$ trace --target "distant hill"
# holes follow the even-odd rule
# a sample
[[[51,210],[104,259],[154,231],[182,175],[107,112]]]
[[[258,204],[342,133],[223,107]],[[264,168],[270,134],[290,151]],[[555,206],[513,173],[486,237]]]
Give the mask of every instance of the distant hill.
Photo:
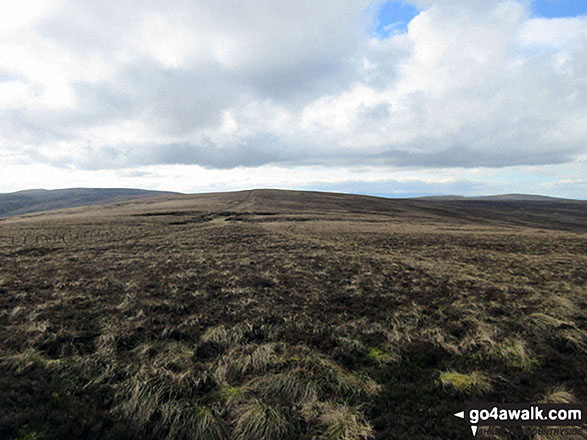
[[[135,189],[105,189],[83,188],[74,188],[72,189],[46,190],[40,189],[27,190],[11,193],[0,194],[0,217],[9,217],[28,213],[84,206],[124,201],[158,195],[168,195],[176,193]]]
[[[193,222],[210,215],[225,215],[237,218],[258,221],[275,219],[279,217],[295,218],[299,220],[336,219],[341,216],[367,217],[387,221],[420,221],[526,227],[581,231],[587,231],[587,201],[560,199],[550,197],[513,194],[496,196],[472,197],[390,198],[326,192],[259,189],[230,192],[191,194],[124,189],[69,189],[49,191],[36,190],[0,195],[0,218],[41,211],[53,211],[42,214],[43,218],[59,218],[63,213],[60,209],[80,207],[76,212],[69,211],[68,215],[113,216],[168,216],[172,223]]]
[[[572,199],[567,199],[547,196],[530,194],[519,194],[513,193],[511,194],[505,194],[482,196],[474,196],[470,197],[455,195],[431,196],[420,197],[419,199],[430,200],[473,200],[496,201],[543,201],[552,202],[559,201],[566,202]]]

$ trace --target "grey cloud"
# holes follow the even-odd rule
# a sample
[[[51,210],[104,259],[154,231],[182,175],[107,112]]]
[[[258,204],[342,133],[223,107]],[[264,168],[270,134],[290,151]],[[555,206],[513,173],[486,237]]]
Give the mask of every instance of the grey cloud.
[[[432,152],[415,152],[408,150],[390,150],[372,158],[377,162],[388,165],[399,166],[413,166],[430,168],[457,167],[469,168],[474,167],[484,167],[495,168],[520,165],[533,165],[558,164],[570,161],[574,156],[572,151],[563,151],[557,150],[534,153],[515,150],[507,154],[502,151],[480,151],[462,146],[454,146],[444,150]]]
[[[152,163],[177,164],[196,164],[207,168],[228,169],[241,166],[248,167],[254,167],[272,163],[278,163],[287,160],[287,151],[272,148],[272,143],[270,139],[259,136],[239,146],[219,147],[210,142],[203,145],[181,144],[174,144],[152,147],[146,157],[152,157]],[[138,156],[143,156],[142,151]]]
[[[464,168],[479,167],[495,168],[522,165],[562,164],[572,160],[577,151],[556,149],[534,152],[515,149],[507,154],[497,150],[476,150],[467,146],[453,146],[431,152],[420,146],[416,148],[395,148],[391,146],[384,151],[376,154],[346,150],[324,151],[317,146],[299,145],[292,145],[270,133],[256,135],[237,144],[219,145],[209,140],[196,143],[181,142],[157,144],[129,144],[95,147],[88,145],[78,147],[79,154],[75,157],[49,156],[38,149],[35,154],[36,160],[61,167],[74,167],[82,169],[120,169],[140,166],[168,164],[197,165],[207,168],[224,169],[270,165],[299,166],[304,165],[341,166],[382,166],[432,168],[460,167]]]
[[[353,64],[345,60],[321,59],[317,58],[304,60],[297,65],[277,67],[268,67],[262,71],[258,70],[244,73],[241,79],[244,85],[257,97],[261,99],[269,98],[293,107],[301,108],[311,100],[321,95],[337,93],[349,86],[355,77]]]
[[[220,120],[222,111],[242,99],[242,95],[237,83],[224,73],[211,70],[168,70],[146,63],[134,67],[124,73],[123,83],[131,100],[137,111],[143,112],[149,120],[158,124],[164,133],[173,135],[186,133],[204,127],[217,124]]]
[[[24,108],[22,109],[13,109],[0,112],[0,130],[3,141],[11,143],[15,149],[20,145],[38,145],[42,142],[49,142],[67,139],[68,135],[60,121],[56,124],[52,124],[54,114]]]
[[[358,117],[362,119],[366,119],[372,121],[380,122],[384,122],[391,117],[391,104],[386,102],[382,102],[374,105],[367,106],[363,104],[360,106]]]
[[[186,165],[199,165],[206,168],[225,169],[230,169],[242,166],[247,167],[254,167],[274,163],[287,163],[294,164],[300,160],[299,152],[293,149],[279,148],[280,142],[273,134],[259,134],[236,145],[220,146],[209,140],[205,140],[199,143],[180,142],[156,144],[129,144],[94,147],[90,144],[82,145],[78,147],[79,154],[74,157],[68,156],[51,157],[39,149],[29,153],[34,155],[36,160],[59,167],[73,167],[90,170],[107,169],[120,169],[151,165],[173,165],[177,164]]]

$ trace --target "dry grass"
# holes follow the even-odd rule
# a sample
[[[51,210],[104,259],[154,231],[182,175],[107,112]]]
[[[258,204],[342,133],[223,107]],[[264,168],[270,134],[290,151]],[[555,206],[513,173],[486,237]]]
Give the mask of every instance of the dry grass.
[[[544,393],[539,401],[541,403],[577,403],[578,401],[571,391],[564,386],[559,386],[552,387],[545,393]]]
[[[256,440],[260,439],[269,440],[286,440],[298,438],[303,429],[302,422],[288,407],[283,407],[275,405],[269,405],[259,401],[252,401],[239,406],[235,411],[235,418],[233,436],[234,440]]]
[[[580,403],[571,390],[561,384],[550,388],[538,399],[538,402],[543,403],[553,403],[557,404],[574,403]],[[537,434],[533,436],[533,440],[544,440],[548,439],[557,440],[561,439],[581,440],[587,438],[587,428],[583,427],[579,428],[579,433],[575,435],[541,435]],[[556,429],[558,427],[552,427]]]
[[[319,418],[319,423],[323,426],[322,437],[326,440],[368,440],[373,438],[374,434],[372,427],[363,414],[359,410],[342,405],[337,405],[326,408]]]
[[[584,368],[587,361],[587,238],[578,218],[561,208],[548,218],[543,208],[527,206],[527,215],[505,205],[495,211],[477,204],[467,212],[460,205],[349,199],[311,194],[302,203],[290,194],[284,200],[271,193],[240,193],[112,207],[99,212],[81,208],[69,213],[0,221],[0,236],[64,236],[78,239],[0,243],[0,434],[0,438],[123,438],[282,439],[356,439],[423,438],[464,438],[471,433],[450,414],[461,410],[475,386],[486,400],[532,401],[546,393],[549,401],[586,400]],[[534,220],[545,230],[526,227]]]

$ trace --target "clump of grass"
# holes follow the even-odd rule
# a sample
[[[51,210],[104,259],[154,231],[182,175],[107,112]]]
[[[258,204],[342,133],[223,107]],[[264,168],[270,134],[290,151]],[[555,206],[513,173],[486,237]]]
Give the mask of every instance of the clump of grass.
[[[21,372],[37,367],[46,368],[57,367],[62,361],[61,359],[48,359],[41,353],[34,349],[30,348],[25,351],[1,358],[3,362],[8,369],[12,369],[16,371]]]
[[[445,351],[452,354],[457,355],[461,353],[461,349],[458,344],[450,340],[445,331],[439,327],[435,326],[430,327],[432,328],[424,328],[418,331],[420,332],[418,339],[429,342],[433,345],[441,348]]]
[[[243,391],[242,387],[224,387],[219,390],[220,395],[223,400],[228,401],[231,399],[238,398],[243,396]]]
[[[208,328],[201,338],[202,342],[211,342],[225,348],[241,344],[245,341],[244,333],[241,328],[237,327],[227,328],[223,325]]]
[[[367,357],[379,363],[388,363],[398,359],[394,355],[387,352],[381,350],[376,347],[368,347]]]
[[[212,389],[213,379],[204,371],[196,373],[191,371],[176,372],[163,368],[143,367],[136,373],[118,385],[115,397],[117,404],[112,411],[116,413],[121,413],[141,427],[151,425],[161,425],[163,421],[159,413],[162,406],[171,404],[201,394],[203,390]]]
[[[250,321],[245,321],[231,327],[227,327],[223,325],[208,328],[205,333],[201,336],[201,341],[216,344],[225,349],[245,344],[252,341],[259,341],[275,339],[277,330],[274,325],[270,325],[258,320],[252,320]]]
[[[309,376],[306,370],[298,368],[293,370],[268,375],[253,379],[247,385],[259,395],[273,401],[280,401],[290,404],[295,404],[300,403],[304,404],[318,400],[320,393],[318,383]]]
[[[488,377],[479,371],[474,371],[468,374],[465,374],[452,371],[441,372],[439,379],[440,383],[445,387],[451,388],[462,393],[469,393],[474,390],[479,394],[483,394],[491,390],[491,383]]]
[[[475,330],[472,337],[470,338],[469,345],[474,346],[489,347],[490,349],[498,345],[498,331],[495,326],[490,324],[483,320],[474,318],[471,318],[470,321],[471,325]]]
[[[374,432],[372,427],[363,414],[357,408],[349,407],[345,405],[329,405],[326,409],[318,418],[318,422],[322,426],[322,430],[320,438],[327,440],[367,440],[373,438]]]
[[[299,434],[303,433],[303,424],[300,417],[287,407],[266,404],[257,399],[246,403],[236,408],[233,435],[234,440],[285,440],[299,438]]]
[[[276,364],[277,371],[271,372],[260,377],[252,377],[245,385],[259,395],[285,404],[297,403],[304,404],[313,401],[336,397],[353,399],[375,394],[379,391],[380,386],[369,378],[358,375],[346,370],[331,360],[315,353],[307,352],[301,347],[289,348],[286,355],[280,358],[281,362]],[[295,351],[300,349],[302,353]]]
[[[541,330],[549,330],[555,328],[569,326],[574,325],[570,322],[542,313],[537,312],[531,314],[530,317],[531,320],[536,327]]]
[[[562,330],[561,335],[562,338],[569,347],[574,350],[582,353],[587,355],[587,331],[576,328],[566,328]]]
[[[539,401],[541,403],[570,403],[577,402],[577,400],[573,393],[565,387],[560,385],[551,388],[544,393]]]
[[[583,314],[580,308],[570,299],[559,295],[556,295],[551,298],[550,305],[552,310],[559,315],[568,317],[575,316]]]
[[[155,367],[166,368],[176,371],[182,371],[189,370],[193,364],[193,359],[195,352],[191,345],[175,341],[172,341],[161,344],[153,345],[151,347],[155,352],[156,354],[153,360],[153,364]]]
[[[349,352],[354,353],[361,353],[365,352],[366,348],[364,344],[358,339],[345,336],[340,336],[335,339],[339,345]]]
[[[164,424],[169,427],[165,438],[168,440],[193,439],[210,440],[223,440],[229,438],[229,431],[227,423],[223,420],[216,409],[209,407],[196,404],[184,403],[176,406],[175,402],[162,409],[164,415]]]
[[[242,386],[234,387],[230,386],[219,388],[219,394],[220,398],[224,403],[224,410],[230,410],[236,405],[244,401],[247,397],[251,391],[249,387],[244,385]]]
[[[375,382],[367,377],[362,377],[345,370],[329,359],[320,357],[316,357],[310,364],[305,367],[308,372],[316,383],[321,395],[336,396],[343,398],[355,398],[361,396],[372,395],[378,392],[381,387]]]
[[[575,403],[579,402],[574,394],[564,386],[558,385],[560,386],[555,386],[549,389],[543,394],[539,400],[539,403],[552,403],[556,404]],[[557,435],[547,437],[537,434],[533,437],[534,440],[559,439],[574,439],[578,440],[587,438],[587,428],[581,426],[577,435],[568,436],[568,435],[561,436]]]
[[[505,362],[509,366],[519,368],[525,371],[532,371],[539,363],[534,354],[527,346],[523,340],[519,339],[509,339],[489,350],[489,355]]]
[[[561,319],[542,313],[533,313],[530,317],[538,334],[548,332],[555,338],[557,338],[570,348],[577,351],[587,354],[587,331],[579,328],[575,322],[570,320]]]
[[[272,343],[257,345],[251,344],[244,346],[240,346],[232,349],[219,360],[215,373],[217,380],[221,383],[231,383],[251,373],[264,371],[277,361],[278,344]]]

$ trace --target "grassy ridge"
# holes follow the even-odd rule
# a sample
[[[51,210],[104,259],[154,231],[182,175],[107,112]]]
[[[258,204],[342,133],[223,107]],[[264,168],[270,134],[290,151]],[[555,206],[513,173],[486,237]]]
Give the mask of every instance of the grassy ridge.
[[[321,215],[299,209],[261,211],[275,204],[265,199],[254,201],[240,197],[223,210],[181,213],[181,209],[112,211],[107,218],[85,215],[4,222],[1,235],[54,236],[54,230],[73,232],[64,239],[0,244],[0,438],[97,438],[308,439],[470,438],[469,428],[451,414],[461,410],[474,388],[490,401],[586,401],[587,329],[587,236],[583,233],[470,223],[448,217],[415,221],[406,207],[405,217],[354,212]]]
[[[163,196],[173,194],[168,192],[133,189],[113,189],[76,188],[72,189],[48,190],[28,190],[10,193],[0,193],[0,218],[13,216],[36,212],[107,203],[120,202],[144,197]]]

